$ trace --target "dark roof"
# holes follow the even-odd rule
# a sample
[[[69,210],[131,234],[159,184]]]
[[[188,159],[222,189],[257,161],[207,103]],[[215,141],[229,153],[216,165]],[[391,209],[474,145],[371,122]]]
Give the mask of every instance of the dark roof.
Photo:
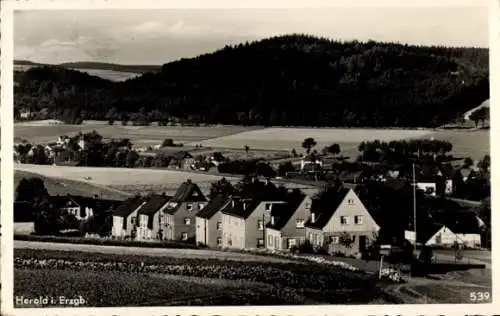
[[[231,200],[221,195],[218,195],[208,203],[203,209],[198,212],[196,216],[201,218],[210,219],[214,215],[220,210]]]
[[[24,201],[14,201],[13,209],[14,213],[14,221],[15,223],[20,222],[33,222],[35,218],[34,216],[32,204],[30,202]]]
[[[481,230],[475,213],[470,211],[459,211],[455,212],[436,212],[432,213],[432,219],[437,223],[444,225],[456,234],[471,234],[480,233]]]
[[[244,200],[232,198],[229,203],[227,207],[222,210],[222,213],[233,216],[239,217],[245,219],[249,217],[253,212],[257,206],[262,202],[253,200]]]
[[[118,216],[125,217],[129,215],[143,204],[144,200],[144,198],[139,196],[131,198],[130,198],[126,200],[121,204],[114,210],[113,209],[113,214],[114,216]]]
[[[153,215],[164,205],[169,201],[170,197],[161,195],[152,195],[146,198],[145,199],[146,203],[142,206],[138,214],[148,215]]]
[[[279,204],[274,204],[272,207],[271,212],[271,216],[274,217],[274,223],[271,222],[266,225],[266,227],[278,230],[282,229],[288,222],[295,212],[296,208],[297,207],[294,208],[291,204],[287,203],[281,203]]]
[[[344,187],[336,189],[332,189],[322,198],[318,198],[314,199],[312,203],[311,212],[314,213],[316,218],[314,224],[309,219],[305,225],[309,227],[314,228],[322,229],[326,225],[340,205],[348,193],[351,189]]]
[[[183,183],[182,183],[170,201],[179,203],[184,202],[192,202],[207,201],[206,197],[203,194],[197,185],[189,180]]]

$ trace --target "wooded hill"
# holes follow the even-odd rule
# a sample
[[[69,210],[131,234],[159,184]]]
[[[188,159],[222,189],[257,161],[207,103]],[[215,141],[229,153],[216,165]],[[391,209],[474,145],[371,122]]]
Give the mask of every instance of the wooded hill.
[[[364,42],[343,42],[303,35],[287,35],[222,48],[216,52],[164,64],[159,72],[146,73],[139,77],[118,83],[111,82],[75,71],[49,66],[31,69],[23,73],[16,73],[15,109],[46,110],[37,114],[67,121],[89,119],[133,120],[137,122],[166,121],[174,117],[194,123],[252,124],[305,126],[432,127],[448,123],[489,98],[488,50],[479,48],[424,47],[392,43]]]

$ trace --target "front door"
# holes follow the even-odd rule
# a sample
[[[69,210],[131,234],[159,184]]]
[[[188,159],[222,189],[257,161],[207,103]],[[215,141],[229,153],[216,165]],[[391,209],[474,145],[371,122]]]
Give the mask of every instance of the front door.
[[[367,241],[367,237],[365,236],[359,236],[359,252],[364,252],[366,248]]]

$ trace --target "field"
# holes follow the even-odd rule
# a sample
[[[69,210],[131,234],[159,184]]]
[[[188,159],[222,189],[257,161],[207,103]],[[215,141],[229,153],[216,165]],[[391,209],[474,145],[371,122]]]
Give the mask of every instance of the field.
[[[76,134],[81,131],[86,132],[96,131],[105,138],[129,138],[135,146],[153,146],[161,143],[165,138],[172,138],[175,142],[182,143],[193,143],[193,147],[199,141],[208,139],[221,137],[250,130],[250,127],[232,126],[222,126],[200,127],[188,126],[182,127],[160,126],[124,126],[117,124],[109,126],[106,122],[91,121],[81,125],[55,124],[35,124],[30,122],[22,123],[16,123],[14,127],[15,135],[15,139],[24,139],[34,143],[46,143],[56,141],[58,136]],[[242,148],[242,145],[236,148]]]
[[[319,128],[267,128],[204,140],[200,143],[204,146],[216,148],[239,148],[244,145],[248,145],[252,149],[269,150],[271,149],[289,151],[294,147],[298,152],[303,151],[301,144],[306,137],[313,137],[317,143],[315,148],[320,149],[333,143],[340,144],[343,155],[353,158],[357,156],[358,152],[357,148],[360,142],[365,141],[378,140],[387,142],[393,140],[426,138],[431,137],[452,142],[454,149],[453,154],[460,158],[469,156],[475,159],[480,159],[490,152],[489,145],[489,130],[476,130],[472,131],[462,130],[413,130],[391,129],[341,129]]]
[[[182,143],[191,148],[201,143],[205,148],[224,151],[238,159],[247,156],[242,150],[246,144],[250,147],[249,156],[254,157],[274,156],[280,153],[289,152],[294,148],[299,152],[303,151],[301,145],[303,140],[308,137],[313,137],[317,142],[316,149],[321,150],[324,146],[339,142],[344,156],[355,158],[358,154],[357,148],[360,142],[378,139],[384,141],[430,137],[438,139],[451,141],[454,147],[453,154],[458,157],[470,157],[477,160],[490,152],[488,130],[413,130],[395,129],[372,129],[310,128],[269,128],[230,126],[176,127],[144,126],[122,126],[117,124],[110,126],[103,122],[94,121],[81,125],[67,125],[63,124],[47,125],[28,123],[15,123],[15,137],[37,143],[55,141],[58,136],[65,134],[73,134],[80,131],[87,132],[95,130],[107,138],[129,138],[136,146],[146,146],[159,144],[166,138],[171,138],[176,142]]]
[[[368,303],[377,297],[378,290],[373,279],[364,273],[347,271],[340,268],[311,263],[307,265],[296,262],[277,262],[247,261],[244,265],[239,262],[218,259],[200,258],[151,257],[147,255],[95,254],[90,258],[87,253],[63,251],[37,251],[17,248],[14,253],[15,260],[14,295],[35,297],[41,295],[75,297],[80,295],[89,302],[87,306],[176,305],[274,305],[335,303],[350,304]]]
[[[65,195],[67,194],[92,197],[97,195],[104,199],[119,200],[123,200],[129,197],[131,195],[116,189],[109,188],[105,186],[88,183],[82,181],[78,181],[63,177],[56,178],[37,173],[33,173],[28,171],[18,170],[14,170],[14,190],[16,189],[20,181],[24,178],[39,177],[43,180],[49,194],[52,195]]]
[[[95,194],[102,194],[103,198],[113,196],[123,198],[141,191],[149,191],[159,193],[173,194],[184,180],[190,179],[198,185],[204,194],[208,194],[212,182],[219,180],[223,176],[212,174],[160,169],[156,169],[89,167],[78,167],[43,165],[15,164],[15,172],[16,186],[22,177],[29,177],[41,175],[45,182],[50,194],[69,194],[89,196]],[[303,189],[306,194],[316,194],[316,189],[309,185],[285,183],[287,187]],[[238,182],[242,178],[238,176],[225,176],[226,179],[234,183]],[[85,180],[85,177],[91,177],[91,180]]]

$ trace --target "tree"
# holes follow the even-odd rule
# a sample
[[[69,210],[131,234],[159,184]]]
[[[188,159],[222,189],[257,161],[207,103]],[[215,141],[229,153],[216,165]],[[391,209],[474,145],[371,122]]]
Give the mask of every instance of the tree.
[[[294,147],[291,152],[292,157],[294,157],[294,158],[298,156],[297,152],[296,151]]]
[[[280,164],[278,168],[278,175],[284,177],[282,176],[286,176],[288,172],[293,172],[296,170],[291,161],[287,161],[285,162]]]
[[[247,158],[248,159],[250,147],[247,145],[245,145],[244,148]]]
[[[306,149],[307,154],[309,154],[311,150],[317,143],[314,139],[314,138],[309,137],[303,140],[305,141],[302,142],[302,146],[305,150]]]
[[[48,196],[34,206],[35,219],[34,223],[35,233],[42,235],[57,235],[64,226],[64,222],[63,215],[60,210],[53,205],[54,204],[49,201]]]
[[[36,203],[48,197],[49,195],[44,183],[42,179],[38,177],[34,177],[32,178],[23,178],[19,183],[16,189],[16,201],[27,201],[31,202]]]
[[[352,246],[354,242],[353,238],[348,234],[346,233],[344,233],[339,236],[339,244],[348,249],[352,248]]]
[[[336,143],[331,145],[328,148],[328,152],[334,155],[336,155],[340,153],[341,152],[340,145]]]
[[[472,166],[474,163],[472,159],[473,158],[467,157],[464,160],[463,166],[464,168],[468,168]]]
[[[126,157],[126,165],[128,168],[132,168],[134,167],[136,163],[139,158],[139,156],[137,152],[133,150],[129,150]]]
[[[210,200],[214,198],[218,195],[222,195],[226,197],[227,197],[233,194],[235,190],[234,186],[228,181],[227,181],[225,177],[215,182],[212,182],[211,185],[209,196]]]
[[[488,173],[491,165],[491,160],[490,155],[485,155],[482,160],[478,163],[478,167],[480,168],[483,173]]]
[[[162,143],[162,147],[170,147],[174,146],[174,142],[172,138],[166,138]]]

